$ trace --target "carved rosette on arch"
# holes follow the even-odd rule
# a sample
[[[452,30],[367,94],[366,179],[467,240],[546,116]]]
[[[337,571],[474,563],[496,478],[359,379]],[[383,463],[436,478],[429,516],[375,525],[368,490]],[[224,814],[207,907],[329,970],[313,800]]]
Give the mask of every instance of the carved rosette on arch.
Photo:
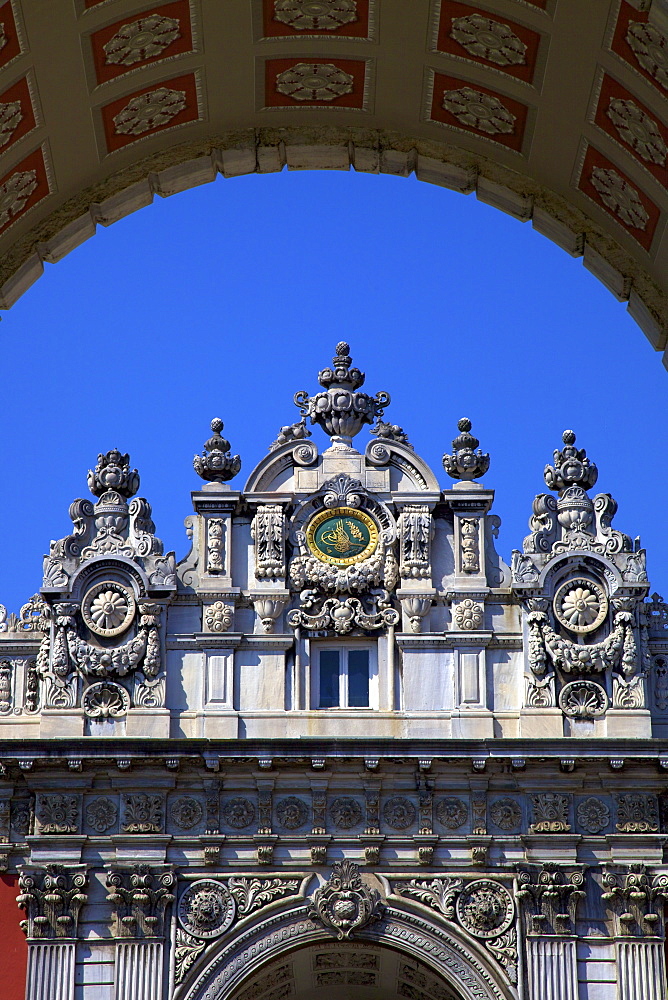
[[[564,715],[574,720],[592,720],[604,716],[610,706],[632,710],[645,707],[646,687],[643,678],[648,666],[642,654],[640,605],[647,592],[644,549],[634,548],[630,538],[610,526],[618,505],[609,494],[600,494],[592,500],[587,491],[595,485],[599,471],[583,449],[576,448],[574,432],[564,431],[562,448],[555,451],[553,463],[546,466],[544,474],[547,486],[558,493],[557,498],[545,493],[535,498],[530,522],[531,534],[525,538],[523,552],[514,551],[512,563],[513,588],[521,600],[528,629],[526,703],[529,708],[560,707]]]

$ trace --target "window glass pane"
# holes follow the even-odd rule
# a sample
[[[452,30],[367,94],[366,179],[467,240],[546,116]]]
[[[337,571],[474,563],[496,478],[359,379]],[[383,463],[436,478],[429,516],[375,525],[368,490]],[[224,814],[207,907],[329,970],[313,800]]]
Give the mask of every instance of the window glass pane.
[[[319,708],[339,707],[339,650],[320,650],[320,677]]]
[[[369,707],[369,650],[349,650],[348,655],[348,706],[353,707]]]

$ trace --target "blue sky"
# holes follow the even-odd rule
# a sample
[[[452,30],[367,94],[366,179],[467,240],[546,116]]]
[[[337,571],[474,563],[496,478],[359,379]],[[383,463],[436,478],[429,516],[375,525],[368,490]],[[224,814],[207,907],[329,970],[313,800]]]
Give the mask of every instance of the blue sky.
[[[87,494],[86,473],[100,452],[115,446],[129,453],[142,478],[140,493],[151,502],[158,535],[182,559],[188,547],[182,521],[191,511],[189,492],[199,486],[191,461],[208,435],[210,418],[220,416],[243,471],[232,484],[240,489],[281,425],[299,418],[291,398],[297,389],[316,390],[318,370],[329,363],[337,340],[349,340],[355,364],[367,373],[368,391],[387,390],[393,396],[386,418],[401,425],[446,487],[440,456],[449,448],[459,416],[469,416],[492,465],[483,482],[496,490],[495,510],[503,521],[497,545],[505,559],[523,541],[534,495],[544,490],[542,471],[567,426],[599,467],[597,491],[613,493],[620,507],[614,524],[645,544],[652,588],[668,594],[668,550],[663,511],[667,439],[663,412],[668,373],[623,306],[576,260],[523,224],[469,197],[409,179],[350,173],[282,173],[218,181],[154,204],[104,230],[54,266],[3,317],[5,387],[2,410],[4,527],[0,534],[0,602],[15,612],[41,585],[41,560],[50,540],[68,534],[70,501]],[[355,440],[363,449],[366,431]]]

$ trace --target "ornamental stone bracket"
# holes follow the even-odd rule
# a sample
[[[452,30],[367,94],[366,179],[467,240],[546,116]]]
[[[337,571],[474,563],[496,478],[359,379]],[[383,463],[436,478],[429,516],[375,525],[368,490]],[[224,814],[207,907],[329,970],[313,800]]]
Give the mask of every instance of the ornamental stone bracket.
[[[114,935],[119,938],[161,938],[164,933],[166,912],[175,899],[174,891],[176,879],[172,868],[160,867],[152,867],[146,864],[140,864],[128,869],[114,869],[107,874],[106,884],[110,891],[108,897],[114,908],[115,928]]]
[[[436,590],[422,591],[415,593],[403,589],[397,591],[396,595],[401,604],[404,615],[407,620],[410,631],[417,634],[421,633],[424,629],[424,624],[431,610],[436,594]]]
[[[582,869],[567,869],[552,862],[547,862],[540,868],[526,868],[520,871],[518,879],[519,886],[516,895],[523,905],[526,931],[529,936],[556,935],[574,935],[577,910],[579,903],[587,896],[584,887],[584,874]]]
[[[50,864],[40,868],[25,868],[20,871],[19,880],[20,893],[17,897],[18,906],[26,912],[26,919],[20,923],[29,940],[76,938],[80,910],[87,899],[87,868],[82,865],[68,866]]]
[[[653,873],[643,863],[633,863],[627,867],[605,866],[602,877],[603,892],[602,897],[608,908],[612,922],[612,933],[620,936],[641,938],[651,936],[664,937],[664,907],[668,900],[668,876],[665,872]]]
[[[315,893],[307,914],[313,921],[321,923],[335,933],[338,940],[350,939],[359,930],[381,918],[383,905],[378,891],[370,888],[363,880],[358,866],[346,858],[345,860],[334,865],[328,881]]]
[[[287,591],[270,591],[261,593],[253,591],[249,595],[261,624],[262,632],[267,635],[275,631],[276,624],[288,602],[290,596]]]

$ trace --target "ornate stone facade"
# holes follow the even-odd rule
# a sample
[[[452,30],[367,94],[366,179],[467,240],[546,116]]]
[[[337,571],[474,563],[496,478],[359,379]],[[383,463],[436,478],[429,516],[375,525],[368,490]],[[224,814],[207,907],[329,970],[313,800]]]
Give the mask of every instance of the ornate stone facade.
[[[663,842],[668,832],[664,742],[668,732],[668,609],[658,594],[649,599],[644,552],[611,525],[617,504],[608,493],[590,497],[598,469],[568,430],[543,475],[549,491],[535,498],[528,536],[508,567],[496,551],[492,492],[479,481],[491,466],[465,418],[443,464],[455,483],[443,490],[400,427],[383,419],[390,396],[360,392],[364,377],[341,342],[316,394],[296,393],[297,405],[331,440],[322,453],[302,422],[285,427],[239,491],[229,482],[240,469],[217,419],[195,469],[202,479],[187,524],[193,549],[179,562],[162,548],[128,454],[104,452],[87,478],[94,499],[71,504],[72,534],[50,546],[41,591],[15,615],[0,615],[0,867],[25,913],[29,1000],[51,995],[96,1000],[131,994],[139,1000],[278,1000],[321,987],[365,987],[372,996],[440,1000],[506,1000],[546,995],[555,974],[566,996],[634,1000],[633,982],[652,1000],[665,988],[663,903],[668,894]],[[499,56],[518,62],[523,51],[504,30],[485,37],[485,18],[459,18],[456,29],[465,45],[495,44]],[[283,19],[346,17],[355,4],[294,4],[276,7]],[[366,425],[373,433],[364,451],[356,450],[353,439]]]

